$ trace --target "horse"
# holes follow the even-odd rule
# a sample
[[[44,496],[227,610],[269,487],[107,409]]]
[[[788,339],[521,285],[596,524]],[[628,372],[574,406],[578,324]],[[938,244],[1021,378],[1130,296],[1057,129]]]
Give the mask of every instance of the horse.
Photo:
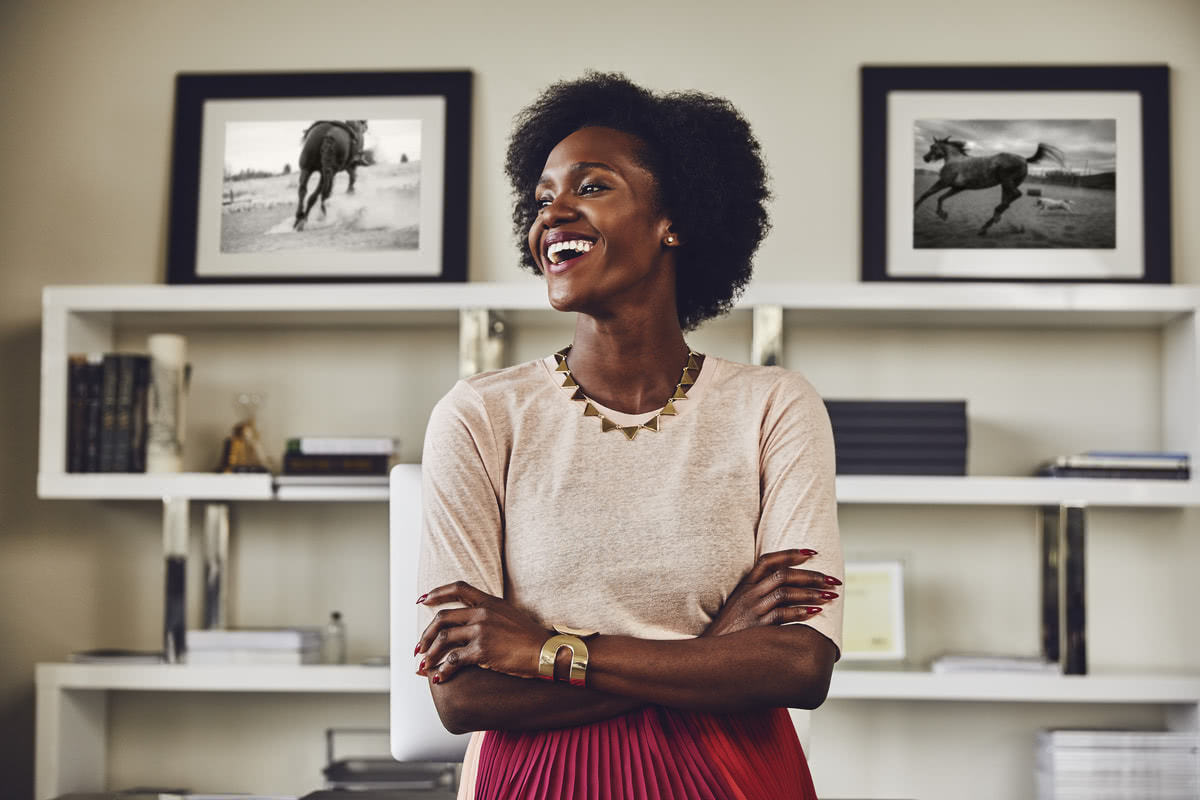
[[[995,207],[992,217],[979,229],[978,235],[983,236],[1011,204],[1023,194],[1018,188],[1027,176],[1029,164],[1038,162],[1048,157],[1065,166],[1063,154],[1057,147],[1039,142],[1035,153],[1029,157],[1004,152],[985,157],[968,157],[966,143],[948,138],[935,138],[924,158],[925,163],[941,160],[945,162],[934,185],[924,192],[914,205],[914,211],[927,198],[938,191],[948,188],[946,192],[938,197],[936,214],[944,221],[949,215],[942,209],[943,201],[964,190],[986,189],[998,185],[1002,186],[1001,203]]]
[[[302,230],[312,208],[319,196],[323,218],[326,212],[325,204],[332,192],[334,178],[337,172],[346,171],[349,176],[348,193],[353,194],[356,177],[356,168],[367,164],[363,151],[364,134],[367,128],[367,120],[323,121],[312,123],[301,135],[302,146],[298,162],[300,170],[298,194],[298,204],[294,225],[296,231]],[[320,181],[305,205],[305,196],[309,179],[313,172],[320,172]]]

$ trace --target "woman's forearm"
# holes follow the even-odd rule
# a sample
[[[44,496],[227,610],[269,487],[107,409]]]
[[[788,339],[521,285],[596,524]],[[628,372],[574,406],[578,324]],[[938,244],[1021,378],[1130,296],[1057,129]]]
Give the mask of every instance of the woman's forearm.
[[[623,636],[599,636],[589,641],[588,687],[635,700],[676,708],[716,712],[735,712],[767,707],[817,708],[827,695],[835,654],[833,643],[807,625],[757,627],[728,635],[675,641],[649,640]]]
[[[441,685],[430,685],[433,697],[444,726],[453,733],[480,730],[539,730],[575,726],[608,719],[628,712],[644,704],[639,700],[613,695],[589,688],[577,688],[561,683],[515,677],[475,667],[466,667],[456,674],[453,680]]]

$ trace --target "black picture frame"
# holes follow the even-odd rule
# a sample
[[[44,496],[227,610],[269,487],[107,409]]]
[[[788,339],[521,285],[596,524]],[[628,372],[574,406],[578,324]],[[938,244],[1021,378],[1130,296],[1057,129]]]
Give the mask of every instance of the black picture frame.
[[[472,73],[466,70],[442,71],[411,71],[292,73],[182,73],[176,76],[173,159],[166,277],[169,284],[194,284],[467,281]],[[360,241],[342,251],[336,244],[303,250],[298,258],[285,253],[229,253],[222,238],[224,188],[214,201],[212,186],[226,177],[228,158],[205,158],[206,130],[225,136],[225,125],[206,118],[206,109],[220,108],[226,116],[244,108],[252,120],[270,119],[274,107],[315,112],[302,118],[341,120],[358,114],[320,114],[331,109],[342,111],[397,109],[401,115],[414,115],[422,154],[434,154],[407,164],[416,175],[415,186],[406,186],[420,220],[409,227],[409,242],[372,247]],[[295,128],[297,161],[304,128]],[[309,181],[309,194],[321,183],[319,171]],[[273,196],[275,210],[282,213],[279,190]],[[345,172],[335,178],[333,195],[339,194],[338,178],[345,182]],[[281,112],[289,124],[300,113]],[[319,214],[319,205],[310,211],[310,220]],[[370,167],[359,167],[362,177]],[[282,219],[275,227],[287,228]],[[288,162],[281,175],[292,169]]]
[[[1164,65],[1070,66],[898,66],[868,65],[861,67],[861,166],[862,214],[861,277],[863,281],[969,281],[1171,283],[1171,270],[1168,67]],[[1140,214],[1141,242],[1115,237],[1120,271],[1090,275],[1066,269],[1056,275],[1054,266],[1037,274],[979,274],[973,270],[976,249],[945,249],[932,251],[940,264],[923,275],[922,258],[909,235],[917,212],[899,209],[899,170],[906,169],[911,177],[915,171],[897,162],[889,165],[889,143],[896,154],[901,120],[895,110],[897,135],[889,141],[889,99],[896,93],[926,93],[932,98],[949,92],[977,94],[983,107],[998,93],[1075,93],[1053,96],[1098,98],[1136,93],[1139,112],[1140,162],[1130,168],[1140,168],[1141,197],[1123,203],[1117,194],[1114,214]],[[988,264],[1002,264],[1007,252],[1016,260],[1029,255],[1030,249],[995,249]],[[1085,262],[1100,251],[1077,248]],[[1064,250],[1041,250],[1065,260]],[[1117,192],[1124,190],[1124,180],[1114,178]],[[900,237],[908,236],[907,251]]]

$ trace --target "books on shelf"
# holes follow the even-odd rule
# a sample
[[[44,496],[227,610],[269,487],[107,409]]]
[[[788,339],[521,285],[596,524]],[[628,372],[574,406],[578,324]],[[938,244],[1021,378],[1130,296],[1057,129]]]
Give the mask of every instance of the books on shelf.
[[[837,473],[849,475],[965,475],[967,459],[966,401],[951,401],[825,400],[834,436]]]
[[[146,461],[146,434],[147,402],[150,379],[150,358],[142,353],[115,352],[106,353],[73,354],[68,357],[66,471],[71,473],[88,472],[144,472]]]
[[[186,637],[188,648],[186,662],[193,665],[238,664],[295,665],[321,663],[322,628],[316,627],[298,627],[271,629],[210,629],[188,630]]]
[[[374,436],[302,436],[287,439],[286,452],[308,455],[390,455],[398,449],[398,440],[392,437]]]
[[[1016,656],[993,654],[982,654],[950,653],[939,657],[932,662],[931,671],[938,674],[988,672],[1008,672],[1026,674],[1043,674],[1054,675],[1062,673],[1059,664],[1038,656]]]
[[[76,651],[69,654],[68,661],[72,663],[93,664],[123,664],[127,665],[158,664],[164,663],[164,657],[162,651],[141,651],[111,648],[101,648],[81,651]]]
[[[1107,451],[1088,451],[1083,453],[1056,457],[1039,464],[1034,475],[1041,477],[1073,477],[1131,479],[1190,480],[1190,456],[1186,453],[1175,452]]]
[[[1194,731],[1046,730],[1038,733],[1036,743],[1036,783],[1038,800],[1115,800],[1134,797],[1144,800],[1181,800],[1200,797],[1200,734]]]

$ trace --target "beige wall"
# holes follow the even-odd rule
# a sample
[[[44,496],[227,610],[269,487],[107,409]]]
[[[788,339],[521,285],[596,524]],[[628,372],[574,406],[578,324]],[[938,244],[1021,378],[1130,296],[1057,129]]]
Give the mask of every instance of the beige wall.
[[[621,70],[655,88],[699,88],[727,96],[747,113],[762,140],[774,181],[776,230],[761,252],[758,276],[775,280],[854,281],[858,270],[858,65],[865,63],[1169,63],[1171,67],[1174,258],[1177,282],[1200,283],[1200,149],[1200,49],[1200,4],[1193,2],[813,2],[659,3],[612,0],[590,6],[523,2],[14,2],[0,6],[0,545],[0,796],[28,797],[32,788],[33,663],[62,660],[70,650],[99,646],[154,647],[160,623],[158,509],[150,503],[40,501],[35,496],[40,290],[45,284],[152,283],[163,281],[174,74],[183,71],[469,68],[475,72],[469,269],[473,280],[517,280],[508,230],[507,194],[500,167],[510,117],[540,86],[590,67]],[[980,708],[842,702],[817,719],[816,774],[824,793],[952,797],[968,778],[958,769],[928,770],[945,730],[988,744],[975,763],[988,779],[982,797],[1013,797],[1028,786],[1027,728],[1040,723],[1153,724],[1162,720],[1150,710]],[[170,698],[131,697],[113,703],[110,767],[113,785],[211,775],[204,748],[248,783],[236,788],[300,792],[316,783],[321,729],[332,720],[384,722],[386,709],[368,701]],[[850,508],[843,517],[848,548],[909,552],[933,523],[943,532],[970,529],[970,537],[927,541],[917,574],[927,579],[917,597],[916,649],[926,658],[937,645],[1022,647],[1034,634],[1032,546],[1025,512],[911,510],[896,514]],[[306,622],[341,604],[351,622],[351,655],[361,657],[386,648],[383,510],[376,507],[287,509],[238,506],[238,623]],[[1200,648],[1189,612],[1200,600],[1190,575],[1200,555],[1192,512],[1097,514],[1098,551],[1091,582],[1093,663],[1200,671]],[[995,592],[963,612],[948,598],[972,597],[962,563],[987,557]],[[291,755],[281,767],[257,767],[250,745],[269,738]],[[1134,418],[1157,399],[1127,396],[1118,412]],[[1087,355],[1089,381],[1104,377],[1104,352]],[[854,377],[815,358],[831,386]],[[1025,345],[1002,334],[996,350]],[[1156,365],[1138,365],[1139,377],[1153,379]],[[252,355],[237,351],[231,364],[252,364]],[[797,350],[789,361],[807,370],[809,361]]]

